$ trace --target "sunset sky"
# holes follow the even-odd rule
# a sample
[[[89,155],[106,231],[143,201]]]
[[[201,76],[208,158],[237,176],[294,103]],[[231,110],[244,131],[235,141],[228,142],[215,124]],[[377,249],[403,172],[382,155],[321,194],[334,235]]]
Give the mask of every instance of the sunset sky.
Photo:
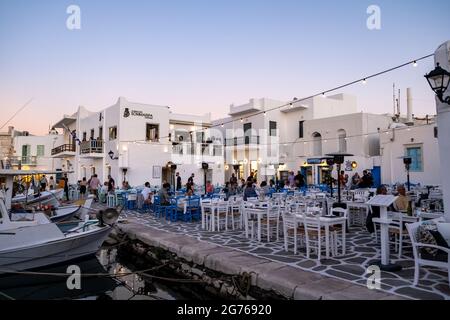
[[[80,104],[95,112],[114,104],[121,95],[134,102],[168,105],[177,113],[201,114],[212,111],[213,118],[225,116],[231,103],[242,104],[253,98],[265,97],[283,100],[310,95],[434,52],[437,47],[450,38],[450,1],[380,0],[305,1],[283,0],[168,0],[161,1],[119,0],[111,1],[93,0],[49,1],[35,0],[0,0],[0,126],[29,100],[34,99],[9,125],[41,135],[64,114],[74,113]],[[423,76],[434,67],[431,57],[415,67],[410,66],[341,91],[357,95],[359,110],[376,113],[392,112],[392,83],[402,90],[402,106],[406,108],[406,87],[412,87],[415,115],[435,114],[434,97]],[[81,30],[69,30],[66,26],[66,7],[76,3],[81,9]],[[373,4],[381,7],[381,30],[369,30],[366,25],[368,6]]]

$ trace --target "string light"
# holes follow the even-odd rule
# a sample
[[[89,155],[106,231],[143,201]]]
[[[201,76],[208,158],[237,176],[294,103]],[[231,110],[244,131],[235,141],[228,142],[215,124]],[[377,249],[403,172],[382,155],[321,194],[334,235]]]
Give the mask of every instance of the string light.
[[[364,85],[367,83],[366,79],[363,79],[362,82],[363,86]]]
[[[434,54],[430,54],[419,58],[388,69],[379,72],[362,78],[364,82],[368,80],[368,79],[372,78],[388,73],[406,66],[412,64],[415,66],[417,65],[417,62],[434,56]],[[299,99],[294,98],[295,102],[299,102],[303,101],[319,96],[326,97],[327,93],[336,91],[355,84],[361,81],[359,77],[359,80],[352,81],[338,86],[303,98]],[[267,111],[271,111],[278,110],[282,108],[292,104],[292,101],[285,104],[268,109],[265,111],[256,112],[252,114],[247,116],[247,118],[255,117],[261,113],[265,115]],[[221,124],[223,125],[230,123],[234,123],[238,119],[231,119]],[[240,122],[243,123],[243,118],[240,118]],[[211,127],[217,127],[220,125],[213,125]],[[195,126],[192,131],[197,131]],[[168,138],[170,137],[162,137],[159,139]],[[367,137],[367,135],[364,136]]]
[[[417,67],[418,65],[417,61],[414,61],[413,63],[413,67]]]

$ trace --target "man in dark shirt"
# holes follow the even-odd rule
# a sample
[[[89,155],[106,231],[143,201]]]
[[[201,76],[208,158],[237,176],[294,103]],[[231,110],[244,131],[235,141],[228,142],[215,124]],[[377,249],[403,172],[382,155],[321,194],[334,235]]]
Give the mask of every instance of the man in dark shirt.
[[[192,176],[188,178],[188,183],[192,185],[194,184],[194,176],[195,176],[193,172],[191,175]]]
[[[176,189],[177,191],[181,189],[182,187],[182,180],[179,174],[179,172],[177,172],[176,175]]]
[[[115,182],[113,178],[112,179],[111,175],[108,175],[108,193],[110,193],[114,192],[115,186]]]

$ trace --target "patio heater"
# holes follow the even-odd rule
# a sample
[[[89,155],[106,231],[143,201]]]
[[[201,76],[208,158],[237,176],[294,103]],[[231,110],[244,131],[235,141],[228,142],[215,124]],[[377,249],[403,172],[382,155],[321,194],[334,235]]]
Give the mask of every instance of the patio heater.
[[[207,178],[207,171],[209,167],[208,163],[204,162],[202,162],[202,168],[204,171],[204,181],[205,195],[207,194],[206,190]]]
[[[409,193],[411,191],[410,184],[410,166],[412,162],[412,158],[407,156],[403,157],[400,157],[400,159],[403,159],[403,163],[404,163],[407,174],[407,187]]]
[[[338,183],[338,201],[335,205],[335,207],[340,207],[345,209],[346,208],[346,204],[341,202],[341,185],[339,179],[340,172],[341,170],[341,166],[344,162],[345,157],[349,156],[353,156],[353,154],[345,153],[333,153],[331,154],[327,154],[327,156],[332,157],[333,157],[333,162],[337,165]]]

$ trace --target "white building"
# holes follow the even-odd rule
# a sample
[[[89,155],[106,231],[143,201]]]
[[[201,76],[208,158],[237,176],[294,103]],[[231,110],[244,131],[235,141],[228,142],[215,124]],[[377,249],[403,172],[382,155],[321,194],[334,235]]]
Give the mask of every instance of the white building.
[[[373,161],[370,157],[379,155],[378,135],[363,136],[373,131],[376,135],[378,128],[383,129],[387,128],[392,121],[389,116],[357,113],[357,106],[356,97],[345,94],[339,94],[327,97],[316,97],[303,101],[294,102],[290,105],[285,102],[268,99],[251,99],[249,103],[238,106],[231,105],[229,113],[230,117],[214,121],[214,125],[221,127],[226,143],[226,180],[234,170],[238,169],[239,178],[245,178],[252,172],[256,172],[258,180],[272,179],[276,175],[283,178],[287,176],[288,171],[299,171],[302,166],[304,173],[308,178],[308,183],[318,183],[321,179],[321,165],[306,163],[309,158],[319,158],[330,152],[345,151],[355,154],[353,159],[360,163],[360,168],[373,168]]]
[[[64,165],[59,159],[54,159],[51,153],[53,148],[57,145],[61,144],[64,138],[63,136],[51,131],[46,136],[37,136],[31,135],[27,132],[24,132],[14,137],[14,155],[10,160],[11,164],[14,169],[31,170],[48,170],[52,171],[59,170],[65,170]]]
[[[381,150],[382,182],[388,184],[406,183],[407,177],[405,166],[401,157],[407,156],[412,158],[412,163],[410,166],[410,179],[411,183],[419,183],[422,185],[441,185],[444,172],[441,169],[439,158],[439,151],[437,135],[437,129],[433,120],[429,125],[401,126],[393,130],[387,135],[381,135],[380,144]]]
[[[126,179],[131,185],[142,185],[147,181],[154,186],[166,181],[173,184],[175,171],[180,173],[184,185],[191,173],[195,174],[194,182],[199,185],[203,185],[205,172],[202,168],[202,163],[208,163],[207,178],[216,184],[223,184],[223,150],[212,144],[205,143],[209,135],[207,129],[211,124],[210,115],[196,116],[172,114],[169,107],[129,102],[121,96],[115,104],[99,112],[91,112],[81,106],[73,116],[65,116],[54,127],[64,129],[65,141],[53,150],[54,157],[59,157],[73,164],[74,175],[70,177],[71,182],[96,174],[104,182],[110,173],[117,183]]]

